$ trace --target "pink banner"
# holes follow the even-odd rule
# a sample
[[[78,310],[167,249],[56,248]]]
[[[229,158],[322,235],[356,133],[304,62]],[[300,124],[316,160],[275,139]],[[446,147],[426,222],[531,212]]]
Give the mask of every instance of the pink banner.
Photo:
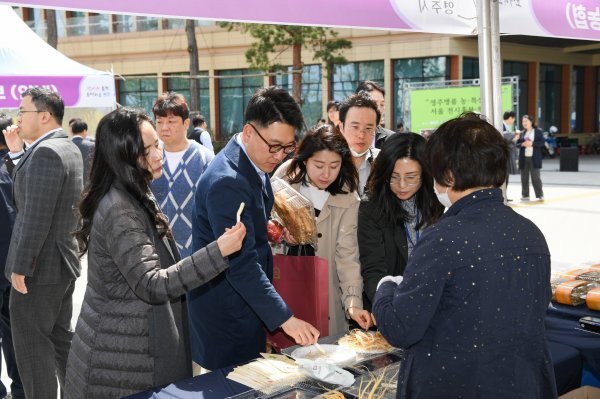
[[[44,87],[59,93],[63,99],[66,106],[72,106],[77,103],[79,96],[79,87],[83,77],[42,77],[20,76],[0,76],[0,108],[18,108],[21,100],[21,93],[31,87]]]
[[[59,93],[67,107],[99,107],[103,106],[108,107],[114,106],[114,82],[112,76],[106,75],[107,76],[98,75],[100,76],[78,77],[65,77],[11,76],[0,76],[0,109],[18,108],[21,101],[21,94],[30,87],[44,87]]]
[[[576,37],[584,39],[600,40],[600,0],[552,0],[552,7],[549,7],[548,0],[538,0],[533,2],[533,12],[542,28],[549,32],[552,36],[563,37]]]
[[[305,25],[369,28],[469,35],[474,33],[477,25],[476,0],[250,0],[179,0],[176,4],[162,0],[32,0],[4,2],[0,3],[45,8],[61,8],[71,10],[84,10],[105,13],[122,13],[168,17]],[[594,40],[600,41],[600,0],[484,0],[498,2],[500,9],[500,29],[502,33]]]
[[[127,13],[159,16],[221,20],[225,20],[306,25],[364,27],[394,29],[412,29],[409,25],[398,16],[389,0],[366,1],[362,0],[200,0],[180,0],[174,3],[162,0],[47,0],[8,1],[7,4],[50,8],[62,8],[72,10],[87,10],[114,13]]]

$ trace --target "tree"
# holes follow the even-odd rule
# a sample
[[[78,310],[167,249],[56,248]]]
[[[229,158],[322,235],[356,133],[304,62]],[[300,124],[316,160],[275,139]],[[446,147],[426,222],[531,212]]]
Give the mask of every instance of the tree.
[[[189,19],[185,21],[185,29],[187,37],[188,46],[187,49],[189,54],[190,76],[190,109],[193,111],[200,111],[199,96],[199,84],[197,76],[199,76],[199,56],[195,32],[195,21]]]
[[[47,30],[47,43],[51,46],[56,49],[58,42],[57,22],[56,15],[56,11],[52,9],[46,9],[45,11]]]
[[[302,101],[301,96],[302,72],[302,48],[311,49],[314,53],[313,59],[326,63],[329,71],[333,63],[346,63],[347,61],[342,55],[342,50],[352,48],[352,43],[345,39],[337,39],[337,33],[332,29],[321,27],[292,26],[287,25],[274,25],[220,22],[221,27],[246,33],[257,39],[245,53],[248,62],[251,68],[257,68],[269,72],[287,69],[278,59],[282,53],[291,48],[292,54],[293,97],[300,105]]]

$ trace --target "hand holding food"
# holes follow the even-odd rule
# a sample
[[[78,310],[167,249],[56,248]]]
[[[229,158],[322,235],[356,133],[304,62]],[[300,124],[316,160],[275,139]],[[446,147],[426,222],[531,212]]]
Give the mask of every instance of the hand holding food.
[[[272,220],[267,221],[267,226],[268,240],[271,242],[276,243],[280,243],[282,240],[284,236],[284,232],[285,228],[280,224],[276,221]]]
[[[372,326],[372,321],[370,313],[366,310],[353,307],[349,307],[348,312],[349,316],[360,325],[360,327],[366,330]]]
[[[284,323],[283,323],[281,327],[285,333],[294,339],[297,344],[304,346],[308,345],[312,345],[316,343],[320,334],[319,331],[310,324],[293,316]]]
[[[229,229],[226,229],[226,232],[217,239],[217,244],[222,256],[225,257],[230,255],[240,250],[242,246],[243,240],[246,234],[246,229],[243,223],[239,222],[236,225]]]

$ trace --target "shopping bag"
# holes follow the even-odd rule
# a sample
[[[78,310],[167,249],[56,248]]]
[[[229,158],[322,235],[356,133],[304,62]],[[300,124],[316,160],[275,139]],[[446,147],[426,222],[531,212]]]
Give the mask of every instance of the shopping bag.
[[[274,255],[273,285],[279,294],[292,311],[294,316],[309,323],[319,330],[321,337],[328,336],[329,317],[328,308],[328,260],[315,256],[300,256]],[[280,329],[268,335],[268,341],[276,351],[295,345],[295,341]]]

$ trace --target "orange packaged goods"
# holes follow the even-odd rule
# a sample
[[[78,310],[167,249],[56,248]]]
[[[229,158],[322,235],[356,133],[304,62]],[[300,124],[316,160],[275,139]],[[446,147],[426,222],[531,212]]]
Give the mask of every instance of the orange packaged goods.
[[[598,284],[594,282],[579,280],[572,280],[559,284],[556,288],[556,302],[569,305],[576,306],[586,302],[586,296],[589,291],[598,286]]]
[[[578,278],[578,276],[583,274],[589,272],[589,268],[575,268],[577,269],[572,269],[565,272],[560,273],[558,277],[574,279]]]
[[[587,293],[586,298],[586,304],[588,308],[592,310],[596,310],[600,311],[600,288],[594,288]]]
[[[572,278],[558,277],[553,277],[550,282],[551,286],[552,297],[551,299],[552,301],[556,301],[556,290],[558,286],[559,285],[567,281],[571,281],[575,279]]]
[[[589,281],[600,282],[600,270],[596,270],[590,269],[590,270],[577,276],[576,279]]]
[[[316,220],[313,205],[308,199],[295,190],[286,182],[279,178],[272,181],[272,187],[274,194],[274,199],[273,218],[281,223],[290,233],[298,243],[303,245],[310,244],[316,247],[317,241],[317,235]]]

